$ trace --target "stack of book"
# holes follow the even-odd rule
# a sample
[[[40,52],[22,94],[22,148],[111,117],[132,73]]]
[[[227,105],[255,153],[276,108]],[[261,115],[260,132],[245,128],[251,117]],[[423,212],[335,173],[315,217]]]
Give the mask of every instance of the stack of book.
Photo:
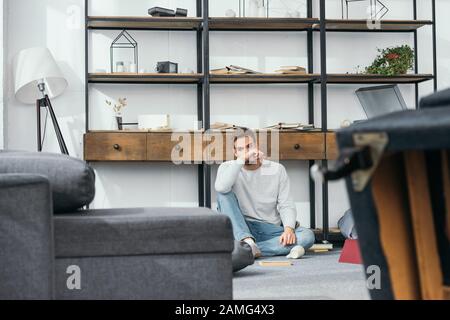
[[[218,122],[215,122],[209,127],[213,130],[224,130],[235,129],[239,128],[238,126],[231,124]]]
[[[306,69],[302,67],[298,66],[282,66],[280,69],[275,71],[276,73],[283,74],[306,74]]]
[[[333,244],[329,243],[325,244],[314,244],[308,251],[316,253],[323,253],[328,252],[332,250],[333,250]]]
[[[256,71],[238,66],[232,65],[228,66],[227,66],[224,68],[211,70],[211,74],[219,75],[242,74],[261,74],[260,72],[256,72]]]
[[[280,130],[289,130],[306,131],[315,129],[315,126],[312,124],[291,123],[278,123],[278,124],[271,126],[265,128],[265,129]]]

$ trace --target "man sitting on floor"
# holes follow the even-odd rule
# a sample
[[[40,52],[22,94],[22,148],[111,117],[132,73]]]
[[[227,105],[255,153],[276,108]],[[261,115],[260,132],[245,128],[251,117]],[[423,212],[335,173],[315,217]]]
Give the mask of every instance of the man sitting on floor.
[[[239,241],[243,241],[250,245],[255,258],[262,256],[272,256],[285,255],[289,258],[299,259],[309,247],[314,244],[315,238],[314,234],[310,229],[299,227],[296,221],[297,214],[295,205],[290,194],[290,183],[284,166],[279,163],[267,160],[259,149],[255,135],[251,130],[245,129],[234,138],[234,154],[237,159],[223,163],[219,167],[215,185],[217,193],[218,211],[229,216],[231,220],[235,239]]]

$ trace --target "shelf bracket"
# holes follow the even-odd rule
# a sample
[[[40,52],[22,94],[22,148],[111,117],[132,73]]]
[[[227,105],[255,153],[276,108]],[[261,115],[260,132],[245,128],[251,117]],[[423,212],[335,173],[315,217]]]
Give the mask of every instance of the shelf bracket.
[[[359,148],[363,148],[368,147],[370,151],[370,156],[372,164],[367,168],[354,171],[351,176],[353,187],[356,192],[362,192],[367,185],[376,169],[384,153],[385,149],[388,144],[389,140],[387,133],[358,133],[353,135],[354,143],[355,147]]]
[[[350,148],[346,148],[342,149],[333,169],[321,168],[316,165],[311,168],[311,175],[315,181],[320,182],[338,180],[351,175],[352,186],[356,192],[362,192],[367,185],[376,169],[383,155],[388,142],[388,136],[384,133],[358,133],[353,136],[354,146]]]

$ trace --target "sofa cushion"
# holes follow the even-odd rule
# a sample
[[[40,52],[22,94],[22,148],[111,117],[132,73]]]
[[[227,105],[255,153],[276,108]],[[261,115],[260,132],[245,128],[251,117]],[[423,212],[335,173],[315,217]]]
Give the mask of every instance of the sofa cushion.
[[[150,254],[200,253],[215,252],[232,252],[234,246],[231,223],[228,217],[206,208],[134,208],[132,209],[112,209],[88,210],[81,214],[74,215],[70,214],[56,216],[54,220],[55,252],[57,258],[70,257],[119,256]]]
[[[95,175],[93,169],[84,161],[60,154],[42,153],[20,151],[0,152],[0,173],[24,173],[35,174],[45,176],[49,180],[52,191],[53,205],[54,213],[59,213],[72,212],[88,204],[93,200],[95,193]]]
[[[429,108],[446,107],[450,107],[450,89],[446,89],[432,94],[425,97],[420,101],[420,108]]]

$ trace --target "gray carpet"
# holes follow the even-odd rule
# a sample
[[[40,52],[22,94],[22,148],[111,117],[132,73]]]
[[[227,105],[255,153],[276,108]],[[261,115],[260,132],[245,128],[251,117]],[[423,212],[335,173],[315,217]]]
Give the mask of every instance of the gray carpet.
[[[341,251],[334,251],[327,253],[309,253],[301,259],[293,261],[294,265],[289,267],[263,267],[258,264],[259,261],[268,260],[287,260],[283,257],[277,257],[257,260],[255,264],[235,274],[233,282],[234,290],[234,299],[241,300],[255,299],[282,300],[338,300],[369,299],[369,294],[366,288],[363,266],[359,265],[337,263]]]

